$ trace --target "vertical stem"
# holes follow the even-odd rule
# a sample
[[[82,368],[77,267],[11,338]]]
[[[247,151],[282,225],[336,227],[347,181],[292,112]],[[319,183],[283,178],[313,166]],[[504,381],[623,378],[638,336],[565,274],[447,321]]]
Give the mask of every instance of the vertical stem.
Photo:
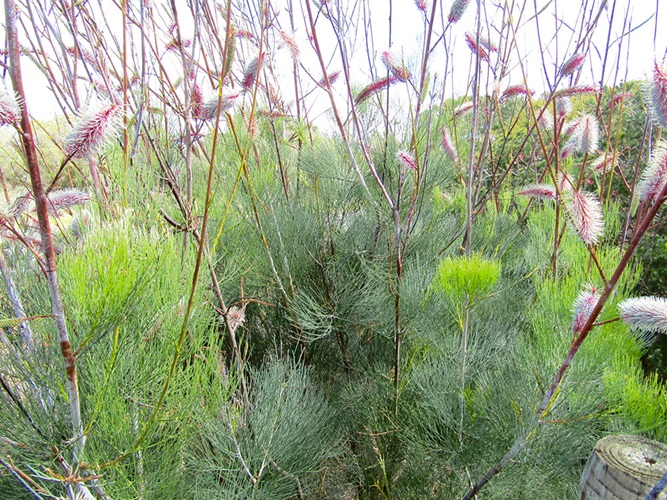
[[[20,49],[16,22],[17,14],[15,0],[5,0],[6,26],[9,50],[10,74],[14,90],[18,96],[21,113],[21,119],[18,131],[20,135],[29,172],[37,214],[40,233],[46,266],[46,273],[52,309],[58,333],[60,347],[66,370],[66,383],[73,437],[72,465],[71,472],[76,474],[85,445],[81,415],[76,364],[68,334],[63,305],[56,269],[56,261],[51,229],[47,211],[47,201],[42,184],[34,136],[27,108],[20,64]]]

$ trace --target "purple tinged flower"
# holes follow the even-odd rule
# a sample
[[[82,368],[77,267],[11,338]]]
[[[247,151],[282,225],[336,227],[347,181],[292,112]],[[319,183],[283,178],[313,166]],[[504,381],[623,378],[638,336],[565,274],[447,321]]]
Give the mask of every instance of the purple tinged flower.
[[[574,303],[574,309],[572,327],[573,334],[581,334],[600,298],[595,287],[587,287],[588,289],[581,291]]]
[[[122,108],[120,103],[113,102],[104,106],[96,111],[83,114],[74,127],[66,137],[63,149],[65,154],[74,158],[85,158],[89,157],[98,151],[118,130],[120,119],[122,115]]]
[[[667,70],[656,62],[654,68],[652,81],[648,82],[644,89],[644,97],[651,116],[655,124],[663,128],[667,128]]]
[[[403,150],[397,151],[397,157],[402,164],[407,168],[413,170],[417,170],[417,164],[414,157],[409,153]]]
[[[622,320],[632,328],[636,330],[642,330],[652,332],[659,332],[663,334],[667,334],[667,299],[660,297],[641,297],[623,300],[618,306],[620,310]]]
[[[81,205],[87,203],[90,199],[89,194],[74,188],[68,188],[51,192],[48,196],[47,200],[48,210],[50,212],[56,214],[63,210],[65,210],[77,205]]]
[[[193,117],[199,118],[201,115],[203,97],[201,87],[195,82],[192,87],[190,99],[190,104],[192,111]]]
[[[482,46],[478,45],[473,34],[469,32],[465,32],[465,38],[467,43],[472,52],[478,55],[480,59],[485,60],[483,61],[489,62],[489,57],[487,52]]]
[[[598,157],[591,161],[590,166],[593,171],[597,173],[605,173],[614,168],[615,164],[614,160],[615,156],[613,151],[612,151],[599,155]]]
[[[479,41],[480,45],[481,45],[490,52],[496,52],[498,51],[498,47],[493,41],[492,42],[488,36],[480,36]]]
[[[452,140],[449,130],[444,126],[441,133],[442,135],[441,141],[444,149],[450,159],[455,163],[458,159],[458,154],[453,141]]]
[[[394,75],[377,80],[366,87],[360,92],[355,99],[355,103],[358,104],[365,100],[373,94],[398,82],[398,78]]]
[[[450,12],[448,18],[448,23],[455,23],[459,21],[463,15],[468,6],[471,0],[455,0],[451,7]]]
[[[667,141],[662,140],[654,148],[647,169],[646,169],[638,186],[641,201],[646,201],[648,200],[655,201],[667,182]]]
[[[289,50],[292,58],[295,62],[299,60],[300,53],[300,49],[296,41],[292,36],[281,30],[279,33],[285,44]]]
[[[566,76],[571,74],[581,67],[586,57],[586,54],[574,54],[569,60],[565,62],[561,68],[560,72],[562,76]]]
[[[330,85],[332,85],[337,81],[340,76],[341,72],[339,71],[335,71],[327,75],[329,82]],[[322,88],[327,89],[327,87],[326,78],[323,78],[316,84]]]
[[[534,94],[534,91],[528,89],[523,85],[515,85],[507,88],[502,94],[500,98],[501,101],[504,101],[513,97],[520,96],[526,96]]]
[[[20,119],[20,109],[15,94],[9,92],[3,89],[0,93],[0,125],[10,124],[11,125],[18,123]]]
[[[584,243],[588,245],[592,245],[597,244],[604,229],[604,224],[602,208],[597,198],[591,193],[572,190],[565,195],[565,211],[573,227],[575,232]]]
[[[244,73],[241,85],[242,85],[243,89],[247,91],[251,89],[251,88],[255,82],[262,64],[264,56],[264,53],[262,53],[257,57],[256,57],[248,64]]]
[[[545,130],[553,130],[553,121],[554,120],[553,115],[549,109],[545,109],[539,117],[537,122],[539,127]]]
[[[465,114],[473,109],[474,105],[473,101],[467,101],[462,103],[454,109],[454,117],[458,117]]]
[[[568,88],[558,91],[553,95],[557,98],[564,97],[568,97],[574,95],[596,94],[600,91],[598,87],[592,86],[580,85],[578,86],[568,87]]]
[[[426,0],[415,0],[415,3],[418,9],[423,12],[426,12],[427,8],[427,5]]]
[[[564,117],[572,111],[572,104],[570,98],[567,96],[562,96],[556,99],[556,112],[559,117]]]
[[[211,98],[202,104],[201,109],[200,118],[204,120],[212,120],[216,118],[218,111],[218,97],[216,96]],[[240,95],[241,94],[235,93],[224,96],[224,94],[220,100],[220,115],[232,109]]]
[[[557,194],[555,187],[550,185],[544,184],[537,184],[535,185],[527,186],[517,193],[518,195],[527,196],[540,199],[551,199],[556,200]]]
[[[593,153],[598,149],[599,133],[599,127],[597,118],[593,115],[589,114],[584,114],[578,121],[578,125],[572,134],[571,141],[575,150],[582,153]]]
[[[381,56],[383,62],[387,68],[399,81],[404,82],[408,80],[411,76],[410,70],[407,70],[402,62],[398,62],[396,56],[392,52],[388,51],[384,51]]]

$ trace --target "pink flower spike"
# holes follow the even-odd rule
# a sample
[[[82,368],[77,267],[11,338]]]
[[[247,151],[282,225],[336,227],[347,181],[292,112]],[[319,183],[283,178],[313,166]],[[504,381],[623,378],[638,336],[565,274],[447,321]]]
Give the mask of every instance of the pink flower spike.
[[[454,144],[451,137],[449,130],[445,127],[443,127],[442,132],[442,144],[445,151],[452,162],[456,162],[458,159],[458,154]]]
[[[485,60],[483,61],[489,62],[489,58],[488,54],[484,48],[480,46],[478,46],[474,35],[466,31],[465,35],[466,41],[468,45],[472,52],[478,55],[480,59]]]
[[[599,131],[599,126],[597,118],[591,114],[584,114],[579,120],[579,125],[573,133],[571,140],[576,151],[583,153],[594,153],[594,151],[598,149]]]
[[[455,0],[450,10],[448,18],[448,23],[455,23],[459,21],[463,15],[469,4],[471,0]]]
[[[580,86],[575,86],[564,89],[556,92],[554,95],[555,98],[568,97],[574,95],[595,94],[599,93],[599,88],[594,86],[586,86],[582,85]]]
[[[15,94],[2,90],[0,93],[0,126],[7,124],[12,125],[17,123],[20,119],[20,109]]]
[[[510,98],[515,97],[520,95],[522,96],[533,95],[535,91],[530,91],[523,85],[514,85],[516,86],[511,86],[506,89],[502,94],[500,98],[501,101],[504,101]]]
[[[86,193],[77,189],[71,188],[51,192],[48,196],[48,211],[51,213],[56,214],[62,211],[77,205],[81,205],[86,203],[90,200],[90,196]]]
[[[598,157],[591,161],[590,166],[593,171],[597,173],[605,173],[611,170],[615,167],[614,158],[614,153],[615,152],[611,151],[606,153],[600,154]]]
[[[656,62],[654,67],[653,80],[646,85],[644,91],[644,97],[651,116],[655,124],[663,128],[667,128],[667,70]]]
[[[659,297],[641,297],[623,300],[618,306],[621,313],[621,319],[632,328],[636,330],[642,330],[652,332],[659,332],[663,334],[667,334],[667,299]]]
[[[285,44],[289,50],[292,58],[295,62],[299,60],[300,53],[300,49],[296,41],[293,37],[289,35],[285,32],[281,30],[279,33]]]
[[[471,101],[467,101],[462,103],[454,109],[454,117],[458,117],[465,114],[473,109],[474,105],[475,104]]]
[[[74,158],[86,158],[97,152],[117,131],[122,113],[122,109],[120,103],[113,102],[104,106],[97,111],[88,113],[82,116],[74,127],[66,137],[63,149],[65,154]]]
[[[248,64],[244,73],[241,85],[242,85],[243,89],[247,91],[251,89],[258,75],[264,57],[264,53],[262,53],[257,57],[255,58]]]
[[[411,77],[411,73],[407,70],[402,62],[398,62],[397,59],[393,53],[389,51],[384,51],[381,56],[383,62],[387,68],[399,81],[403,82],[407,81]]]
[[[336,82],[339,77],[341,73],[340,71],[335,71],[327,75],[328,76],[329,84],[332,85]],[[326,89],[327,87],[326,80],[327,79],[323,78],[316,84],[322,88]]]
[[[574,54],[569,60],[565,62],[561,68],[560,72],[562,76],[566,76],[571,74],[581,67],[586,57],[586,54]]]
[[[194,83],[192,89],[190,99],[190,104],[192,111],[192,115],[197,118],[201,117],[201,112],[203,97],[202,92],[200,86],[196,83]]]
[[[641,201],[655,201],[658,196],[667,182],[667,141],[662,140],[654,148],[648,165],[638,186]]]
[[[489,39],[489,37],[485,36],[480,36],[479,43],[486,49],[490,52],[497,52],[498,48],[496,44]]]
[[[425,12],[427,11],[427,5],[426,0],[415,0],[415,3],[417,7],[420,11]]]
[[[565,210],[572,225],[575,232],[586,245],[593,245],[597,244],[604,229],[603,212],[598,200],[592,193],[573,191],[567,193],[565,200]]]
[[[413,156],[409,153],[403,150],[397,152],[397,157],[402,164],[407,168],[413,170],[417,170],[417,165],[415,160]]]
[[[211,98],[202,104],[200,118],[204,120],[212,120],[216,118],[218,111],[218,97],[216,96]],[[220,115],[232,109],[240,95],[241,94],[236,93],[225,96],[223,95],[220,101]]]
[[[573,334],[580,334],[583,330],[598,302],[600,297],[595,287],[588,287],[588,289],[581,291],[574,303],[574,309],[572,327]]]
[[[536,184],[524,188],[516,194],[540,199],[551,199],[556,200],[557,194],[555,187],[550,185],[544,184]]]
[[[397,77],[392,75],[392,76],[380,79],[372,83],[366,87],[359,93],[355,99],[355,103],[358,105],[369,97],[373,94],[381,90],[390,86],[398,81]]]

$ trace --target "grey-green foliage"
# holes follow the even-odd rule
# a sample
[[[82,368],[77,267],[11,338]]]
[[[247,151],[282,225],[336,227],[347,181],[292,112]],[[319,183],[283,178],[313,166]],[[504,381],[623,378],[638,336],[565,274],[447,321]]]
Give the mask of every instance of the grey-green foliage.
[[[251,374],[252,388],[249,409],[223,401],[202,412],[202,431],[192,451],[192,459],[198,480],[195,498],[291,498],[304,495],[308,498],[327,498],[327,489],[335,485],[340,486],[350,479],[336,471],[344,452],[344,437],[337,421],[337,413],[310,378],[309,371],[299,364],[288,360],[271,359]]]

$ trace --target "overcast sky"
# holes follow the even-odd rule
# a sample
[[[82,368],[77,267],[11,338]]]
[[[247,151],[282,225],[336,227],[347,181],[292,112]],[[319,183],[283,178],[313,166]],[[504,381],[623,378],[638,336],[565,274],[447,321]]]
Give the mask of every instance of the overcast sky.
[[[593,36],[580,83],[597,84],[601,77],[602,60],[607,52],[608,60],[603,83],[609,85],[628,79],[643,79],[652,72],[653,60],[664,61],[667,44],[667,30],[661,27],[667,22],[667,0],[609,0]],[[541,93],[548,87],[547,79],[553,77],[557,66],[574,53],[574,46],[580,37],[582,18],[601,4],[600,0],[533,0],[528,0],[521,24],[517,13],[512,20],[516,26],[517,50],[510,55],[514,63],[512,72],[500,81],[494,82],[490,73],[484,78],[485,92],[491,92],[494,83],[502,89],[523,82],[523,77],[517,61],[522,60],[529,86]],[[370,82],[372,63],[381,76],[385,74],[380,59],[380,53],[390,47],[390,24],[391,28],[391,50],[404,57],[407,65],[416,69],[421,48],[424,18],[413,0],[393,0],[391,21],[388,0],[370,1],[366,30],[359,28],[349,33],[349,39],[355,39],[352,77],[355,84],[361,86]],[[461,20],[450,28],[433,54],[429,68],[445,85],[447,95],[462,95],[468,92],[471,76],[471,53],[465,41],[465,32],[476,32],[476,1],[472,0]],[[39,118],[48,118],[57,111],[46,88],[46,82],[27,59],[23,59],[29,107],[32,114]],[[296,27],[294,35],[302,47],[302,63],[316,75],[320,74],[318,62],[308,40],[305,24],[301,21]],[[486,13],[481,33],[489,35],[492,41],[498,36],[493,27],[500,25],[502,11],[497,5],[506,2],[481,0]],[[328,24],[323,19],[318,24],[318,34],[326,54],[335,54],[335,39]],[[273,0],[272,4],[280,16],[283,26],[288,26],[286,0]],[[349,19],[363,19],[353,8],[358,2],[340,0],[349,10]],[[543,51],[539,47],[535,21],[524,22],[534,15],[536,8],[539,13],[539,26]],[[340,58],[332,56],[330,70],[341,69]],[[453,1],[445,0],[442,4],[445,18]],[[182,23],[187,19],[184,0],[177,0],[183,10]],[[595,6],[582,13],[582,4]],[[275,55],[277,61],[287,56],[283,53]],[[436,36],[441,32],[441,25],[436,25]],[[367,45],[372,53],[370,59],[366,54]]]

